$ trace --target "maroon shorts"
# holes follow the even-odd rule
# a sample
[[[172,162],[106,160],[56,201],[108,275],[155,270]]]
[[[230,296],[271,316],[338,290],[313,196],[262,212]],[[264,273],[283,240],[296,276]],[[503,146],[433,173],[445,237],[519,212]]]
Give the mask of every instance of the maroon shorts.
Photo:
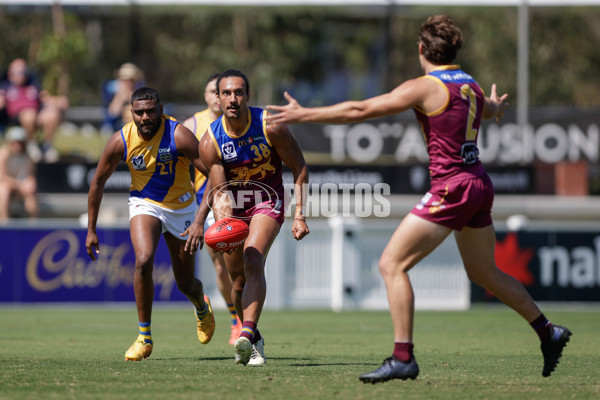
[[[481,228],[492,224],[491,212],[494,196],[493,184],[486,173],[484,176],[455,179],[437,184],[433,184],[431,189],[412,210],[411,213],[429,221],[445,226],[454,230],[460,230],[464,227]]]
[[[268,216],[276,220],[280,227],[281,227],[284,221],[284,215],[285,213],[283,201],[279,199],[273,199],[270,201],[266,201],[257,204],[247,209],[234,209],[234,217],[241,219],[249,225],[252,217],[258,214],[263,214]]]

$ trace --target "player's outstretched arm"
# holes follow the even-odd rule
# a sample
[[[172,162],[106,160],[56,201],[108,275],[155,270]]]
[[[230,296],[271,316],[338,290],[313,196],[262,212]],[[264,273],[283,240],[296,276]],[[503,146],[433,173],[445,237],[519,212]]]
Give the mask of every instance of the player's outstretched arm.
[[[388,93],[359,101],[346,101],[329,106],[310,108],[304,107],[286,91],[284,95],[289,104],[281,106],[269,105],[265,109],[275,113],[267,115],[266,120],[268,124],[294,124],[304,122],[327,123],[335,124],[352,123],[399,113],[422,103],[429,89],[429,83],[416,79],[407,81]]]
[[[92,260],[96,260],[96,255],[100,252],[96,228],[100,205],[102,200],[105,183],[112,174],[123,157],[124,153],[124,146],[120,132],[115,132],[108,141],[98,163],[94,176],[91,182],[88,197],[88,231],[86,239],[86,249],[88,254]]]
[[[306,236],[310,232],[306,223],[304,212],[304,208],[308,178],[308,170],[301,149],[292,133],[285,125],[271,125],[267,125],[267,131],[270,141],[282,160],[291,170],[293,174],[294,184],[294,190],[296,203],[294,219],[292,226],[292,235],[296,240],[300,240]]]
[[[289,104],[282,106],[270,105],[266,107],[268,111],[274,111],[278,113],[270,114],[266,117],[267,124],[294,124],[304,122],[329,123],[344,123],[355,122],[369,118],[367,110],[370,100],[358,101],[348,101],[329,106],[309,108],[301,106],[298,101],[291,96],[287,91],[284,95]]]
[[[497,89],[496,84],[492,84],[490,96],[485,98],[484,104],[484,108],[482,116],[485,119],[495,118],[499,122],[504,115],[505,111],[509,104],[505,102],[509,95],[506,93],[501,96],[497,96]]]

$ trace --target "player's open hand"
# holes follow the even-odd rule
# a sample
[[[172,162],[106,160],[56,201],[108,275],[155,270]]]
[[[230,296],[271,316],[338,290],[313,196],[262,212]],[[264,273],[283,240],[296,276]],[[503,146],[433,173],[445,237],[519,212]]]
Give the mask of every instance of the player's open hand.
[[[98,238],[96,233],[94,232],[88,232],[86,239],[86,249],[89,256],[92,260],[96,260],[96,254],[100,253]]]
[[[204,239],[204,232],[203,221],[199,222],[194,221],[184,232],[180,233],[180,236],[183,237],[187,236],[186,244],[185,245],[184,250],[186,253],[193,254],[197,251],[203,249]]]
[[[292,226],[292,236],[297,240],[302,240],[305,236],[309,234],[310,232],[304,218],[295,218],[294,222]]]
[[[288,104],[283,106],[269,105],[265,108],[272,112],[278,112],[275,114],[267,113],[266,120],[267,124],[293,124],[301,122],[301,116],[304,109],[295,98],[293,98],[287,91],[283,93],[285,98],[288,102]]]
[[[495,83],[491,87],[491,91],[489,99],[491,102],[495,104],[496,108],[496,114],[495,112],[496,121],[499,122],[504,115],[505,111],[509,104],[504,101],[508,98],[508,94],[506,93],[499,97],[497,94],[497,87]]]

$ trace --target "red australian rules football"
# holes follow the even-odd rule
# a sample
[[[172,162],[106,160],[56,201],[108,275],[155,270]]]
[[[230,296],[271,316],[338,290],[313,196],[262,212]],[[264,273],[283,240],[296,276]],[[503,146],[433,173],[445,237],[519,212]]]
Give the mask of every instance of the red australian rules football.
[[[205,233],[204,240],[206,244],[216,251],[228,251],[236,248],[243,244],[249,233],[248,225],[240,219],[232,218],[225,218],[210,226]]]

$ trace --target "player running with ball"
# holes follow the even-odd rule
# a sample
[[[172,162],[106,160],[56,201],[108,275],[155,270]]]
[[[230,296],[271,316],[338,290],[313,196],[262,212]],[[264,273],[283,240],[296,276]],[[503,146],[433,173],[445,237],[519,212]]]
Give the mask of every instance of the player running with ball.
[[[200,149],[201,156],[210,172],[209,177],[213,186],[213,204],[217,222],[225,217],[236,217],[249,223],[249,234],[244,244],[225,256],[225,262],[233,283],[233,299],[239,316],[243,323],[242,331],[235,343],[235,360],[236,364],[260,366],[266,363],[264,352],[264,340],[257,327],[266,296],[265,261],[267,254],[283,223],[285,209],[282,176],[282,161],[292,170],[295,187],[296,205],[292,233],[298,241],[309,233],[303,213],[303,186],[308,183],[308,173],[302,152],[293,135],[285,125],[277,124],[265,125],[266,110],[248,106],[250,88],[248,80],[242,72],[228,69],[217,78],[217,96],[224,115],[211,124],[201,140]]]
[[[385,281],[394,331],[394,344],[392,356],[386,359],[380,367],[359,377],[365,383],[375,383],[395,379],[417,378],[420,369],[413,354],[413,333],[414,299],[408,271],[431,252],[453,232],[468,276],[475,283],[494,293],[498,298],[521,315],[539,335],[544,361],[542,376],[549,376],[554,369],[571,334],[567,328],[551,324],[542,313],[522,284],[496,267],[494,258],[495,232],[492,224],[491,211],[494,195],[493,186],[478,157],[477,138],[482,118],[501,118],[507,105],[507,95],[498,96],[493,84],[489,97],[485,97],[483,91],[475,80],[453,63],[462,42],[462,33],[447,16],[440,15],[428,18],[421,28],[418,44],[419,60],[425,76],[407,81],[388,93],[361,101],[349,101],[326,107],[305,108],[286,93],[289,104],[284,106],[267,106],[268,110],[281,112],[267,118],[268,123],[297,123],[302,122],[351,123],[398,113],[413,109],[426,139],[430,162],[431,189],[404,219],[391,238],[380,259],[379,269]]]

